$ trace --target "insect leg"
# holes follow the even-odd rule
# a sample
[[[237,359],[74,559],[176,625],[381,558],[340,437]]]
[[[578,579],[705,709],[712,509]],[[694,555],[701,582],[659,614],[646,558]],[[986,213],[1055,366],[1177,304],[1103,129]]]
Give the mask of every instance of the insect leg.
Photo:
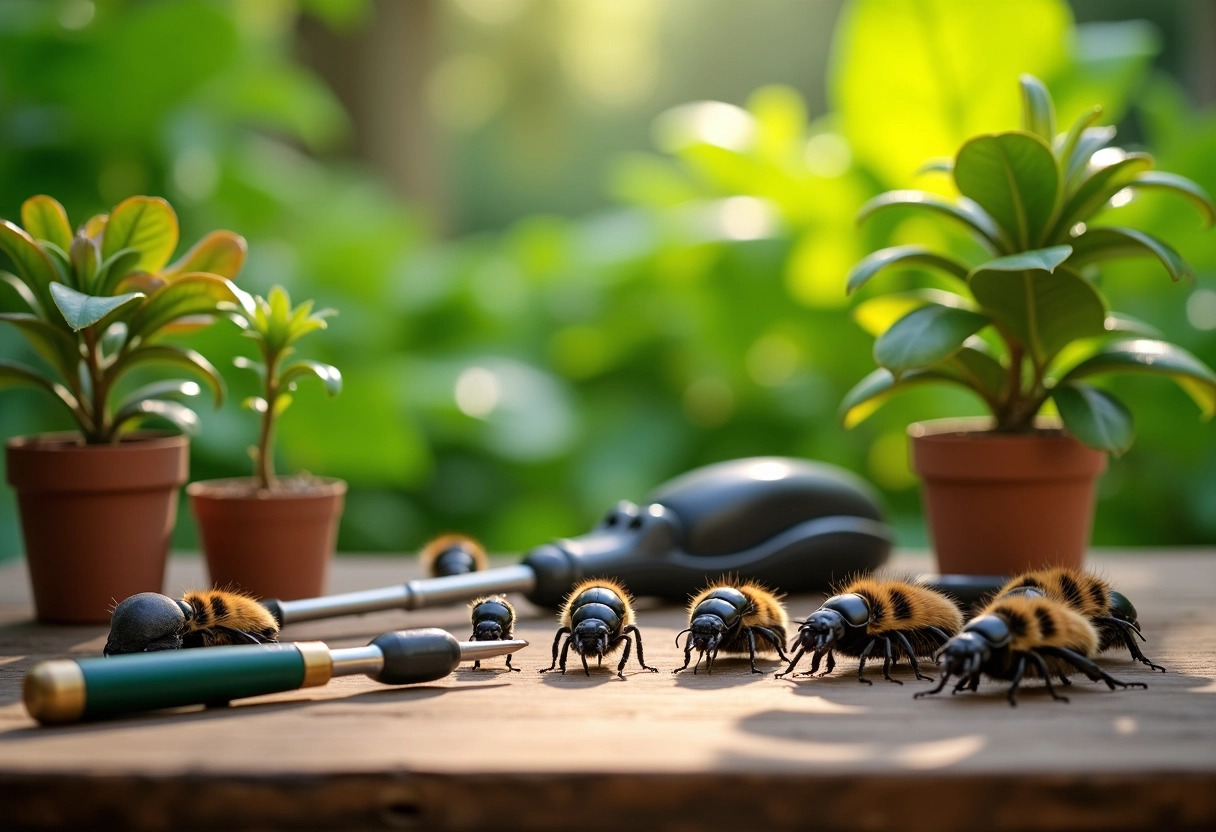
[[[624,645],[623,654],[617,669],[617,674],[619,678],[624,679],[626,678],[623,673],[623,669],[625,666],[629,657],[632,644],[631,640],[627,635],[621,634],[608,645],[610,650],[617,644],[623,641]]]
[[[934,636],[938,639],[940,644],[944,645],[951,637],[939,628],[934,626],[928,626],[923,628],[925,632]]]
[[[887,681],[896,683],[902,685],[902,681],[892,678],[889,673],[892,662],[892,646],[889,638],[883,637],[881,640],[884,646],[884,658],[883,673],[884,677]]]
[[[1040,674],[1045,680],[1047,688],[1054,700],[1068,702],[1068,697],[1057,694],[1051,682],[1051,676],[1050,671],[1042,657],[1035,651],[1030,651],[1028,654],[1031,660],[1036,663],[1038,669]],[[1066,683],[1070,684],[1065,676],[1060,676]]]
[[[1094,619],[1100,621],[1105,625],[1111,627],[1117,632],[1122,643],[1126,646],[1133,658],[1155,670],[1166,672],[1165,668],[1157,665],[1147,658],[1139,648],[1132,636],[1133,632],[1143,640],[1143,636],[1139,629],[1127,622],[1112,618]]]
[[[799,661],[801,660],[805,653],[804,649],[800,647],[793,658],[790,662],[785,671],[781,672],[775,674],[775,678],[781,678],[791,672]]]
[[[747,628],[747,630],[751,668],[751,673],[762,673],[762,671],[758,670],[755,665],[755,632],[756,628]]]
[[[1023,655],[1018,655],[1010,687],[1007,693],[1007,698],[1012,708],[1016,706],[1016,692],[1025,672],[1026,666],[1026,657]]]
[[[550,671],[556,668],[558,664],[558,657],[559,645],[562,635],[571,633],[571,629],[567,627],[563,627],[557,631],[553,644],[552,651],[552,662],[551,667],[538,671],[542,673]],[[561,662],[563,675],[565,666],[565,658],[566,654],[563,649]],[[569,644],[567,640],[567,649]]]
[[[877,637],[871,637],[861,652],[858,670],[858,681],[872,686],[871,681],[864,678],[863,673],[865,664],[868,656],[878,642]],[[831,669],[831,653],[829,653],[829,673]]]
[[[1109,675],[1085,656],[1063,647],[1040,647],[1039,651],[1046,654],[1060,658],[1087,675],[1091,680],[1105,682],[1109,689],[1113,690],[1117,687],[1130,688],[1147,688],[1146,683],[1134,682],[1124,682]]]
[[[920,698],[925,696],[934,695],[941,692],[950,678],[950,674],[943,672],[936,687],[927,691],[921,691],[914,694],[914,698]]]
[[[691,660],[692,643],[691,638],[686,641],[684,652],[685,661],[682,666],[672,671],[674,673],[678,673],[687,668]],[[698,666],[700,662],[700,655],[698,655]],[[696,674],[696,668],[694,665],[694,674]]]
[[[932,677],[924,675],[921,673],[919,664],[914,649],[909,640],[902,631],[893,631],[893,636],[897,639],[908,657],[916,679],[933,681]]]
[[[521,672],[521,668],[515,667],[511,665],[512,654],[507,654],[506,659],[506,667],[510,670],[516,672]]]
[[[475,660],[473,667],[473,669],[480,669],[480,660]]]
[[[753,628],[761,637],[770,642],[777,651],[779,656],[783,661],[789,658],[785,653],[781,642],[773,631],[765,627],[755,627]]]
[[[628,634],[632,631],[637,643],[637,659],[642,668],[653,672],[657,672],[657,668],[646,665],[644,661],[641,636],[636,626],[631,625],[623,629],[623,634]]]
[[[823,676],[829,675],[834,669],[836,664],[832,650],[828,649],[826,656],[826,670],[820,675]],[[813,672],[818,669],[818,653],[815,659],[812,663],[811,671]]]

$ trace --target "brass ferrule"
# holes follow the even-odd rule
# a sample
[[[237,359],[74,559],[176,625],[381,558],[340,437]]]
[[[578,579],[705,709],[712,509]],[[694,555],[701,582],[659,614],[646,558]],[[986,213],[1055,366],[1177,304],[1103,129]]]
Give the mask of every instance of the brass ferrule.
[[[75,661],[66,659],[40,662],[32,667],[24,677],[23,694],[25,706],[32,717],[43,724],[54,724],[75,722],[82,717],[86,702],[86,691],[83,671]]]
[[[316,641],[312,642],[298,642],[294,645],[299,651],[304,661],[305,671],[301,687],[308,687],[324,685],[329,682],[333,674],[333,660],[330,649],[323,642]]]

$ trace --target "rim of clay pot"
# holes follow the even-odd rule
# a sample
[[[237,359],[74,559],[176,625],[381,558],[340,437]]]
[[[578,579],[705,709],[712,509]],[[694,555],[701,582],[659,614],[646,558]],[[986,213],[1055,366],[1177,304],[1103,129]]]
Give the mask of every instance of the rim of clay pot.
[[[136,446],[150,448],[176,446],[189,441],[189,436],[171,431],[142,430],[122,435],[117,443],[89,444],[83,441],[82,435],[76,431],[61,431],[13,437],[6,441],[6,448],[69,452],[76,451],[105,451],[128,450]]]
[[[907,427],[911,448],[910,463],[914,472],[926,479],[942,478],[981,481],[1004,480],[1033,480],[1096,476],[1106,468],[1107,453],[1086,446],[1064,431],[1059,420],[1041,417],[1035,421],[1035,430],[1022,433],[1001,433],[990,430],[994,421],[988,417],[937,420],[915,423]]]
[[[911,423],[907,429],[908,436],[915,439],[927,439],[932,440],[937,437],[968,436],[979,434],[993,438],[1008,438],[1014,440],[1027,437],[1042,438],[1046,435],[1065,435],[1061,421],[1057,418],[1042,416],[1036,417],[1034,421],[1034,430],[1021,433],[1008,433],[994,431],[995,419],[989,416],[977,416],[973,417],[957,417],[927,420]]]
[[[344,495],[347,490],[347,482],[339,478],[310,476],[308,480],[313,486],[305,490],[282,491],[260,490],[252,491],[244,490],[255,482],[252,477],[238,477],[196,481],[186,485],[186,493],[192,498],[217,501],[248,502],[282,501],[286,502],[338,496]],[[293,479],[293,477],[282,477],[279,479]]]
[[[119,443],[86,444],[78,432],[59,432],[12,438],[5,443],[7,462],[6,479],[15,489],[28,492],[51,491],[76,492],[113,489],[118,482],[128,488],[167,485],[177,488],[188,480],[189,436],[165,431],[140,431],[124,436]]]

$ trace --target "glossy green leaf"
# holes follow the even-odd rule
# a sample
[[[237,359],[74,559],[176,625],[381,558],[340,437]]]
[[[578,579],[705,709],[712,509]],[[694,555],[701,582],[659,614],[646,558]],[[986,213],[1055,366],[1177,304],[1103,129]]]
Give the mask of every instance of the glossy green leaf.
[[[1062,383],[1106,373],[1133,372],[1153,373],[1170,377],[1186,391],[1200,408],[1205,419],[1216,415],[1216,374],[1195,356],[1181,347],[1160,340],[1136,339],[1105,344],[1094,354],[1067,372],[1061,379]]]
[[[106,376],[111,385],[133,368],[152,363],[162,363],[171,365],[180,370],[187,370],[206,383],[211,392],[217,406],[223,402],[225,394],[225,385],[219,372],[205,357],[196,351],[175,345],[163,344],[144,344],[122,355],[108,368]]]
[[[976,267],[968,277],[969,280],[976,273],[983,271],[1017,272],[1033,269],[1052,272],[1066,261],[1073,251],[1070,245],[1062,245],[1028,251],[1006,256],[989,261]]]
[[[1094,106],[1079,117],[1066,134],[1055,138],[1053,148],[1058,160],[1064,162],[1064,180],[1066,186],[1068,181],[1072,167],[1070,161],[1085,130],[1089,128],[1102,114],[1102,107]],[[1088,161],[1088,157],[1080,162],[1080,165]]]
[[[839,420],[845,428],[852,428],[870,416],[897,392],[911,387],[928,383],[947,383],[972,389],[964,380],[942,370],[915,370],[902,374],[897,378],[887,369],[879,368],[865,377],[846,394],[839,409]]]
[[[1054,103],[1045,85],[1034,76],[1023,74],[1019,80],[1022,105],[1022,124],[1025,131],[1040,136],[1049,146],[1054,141],[1056,132]]]
[[[133,423],[141,422],[149,418],[161,419],[170,423],[186,434],[196,434],[200,425],[198,415],[187,406],[178,402],[163,400],[146,400],[138,403],[131,412],[124,414],[122,419],[115,419],[115,431],[126,429]]]
[[[1144,232],[1130,228],[1106,227],[1092,227],[1073,239],[1074,254],[1070,265],[1078,268],[1088,264],[1118,258],[1145,256],[1154,257],[1164,266],[1172,280],[1177,281],[1190,274],[1190,268],[1178,252],[1164,242]]]
[[[898,375],[909,370],[928,367],[957,352],[966,340],[990,322],[987,316],[968,310],[931,304],[914,310],[896,322],[874,344],[874,357],[878,364]]]
[[[71,247],[73,235],[66,211],[58,201],[46,195],[37,195],[26,200],[21,207],[22,224],[29,235],[36,240],[44,240],[57,246],[65,252]]]
[[[847,293],[851,294],[862,286],[883,269],[898,265],[908,267],[923,266],[938,269],[960,280],[965,280],[968,269],[952,258],[937,254],[921,246],[907,245],[882,249],[871,254],[861,260],[851,271],[847,280]]]
[[[162,272],[163,276],[170,280],[187,273],[196,272],[205,272],[231,279],[235,278],[244,264],[247,252],[247,244],[244,238],[230,231],[220,230],[211,232],[194,245],[189,251]]]
[[[1131,446],[1134,436],[1134,423],[1132,415],[1123,403],[1109,393],[1089,385],[1077,383],[1064,383],[1055,387],[1050,395],[1068,432],[1081,442],[1089,447],[1119,455],[1123,453]]]
[[[300,361],[289,366],[282,371],[279,382],[284,386],[292,385],[301,378],[313,376],[321,381],[330,396],[336,395],[342,390],[342,377],[337,367],[313,361]]]
[[[156,197],[136,196],[125,200],[113,209],[105,226],[101,250],[102,259],[108,259],[123,248],[134,248],[142,253],[135,267],[148,272],[157,272],[167,263],[177,245],[179,233],[177,217],[171,206],[163,199]]]
[[[898,320],[913,310],[929,304],[975,310],[974,303],[968,298],[942,290],[928,288],[878,296],[857,304],[852,313],[853,318],[867,332],[876,337],[880,335]]]
[[[79,234],[73,239],[69,254],[69,262],[74,279],[70,281],[72,286],[87,294],[94,295],[102,294],[95,285],[98,266],[101,261],[99,248],[96,242],[83,234]]]
[[[175,321],[199,315],[216,316],[222,312],[218,305],[224,302],[236,303],[238,298],[230,281],[225,278],[203,273],[192,273],[181,276],[175,281],[156,290],[138,310],[129,322],[131,338],[138,337],[145,340],[151,338]]]
[[[18,277],[6,271],[0,271],[0,280],[9,285],[18,295],[30,310],[32,314],[38,314],[41,307],[38,300],[26,283]]]
[[[98,295],[111,295],[116,293],[123,282],[133,271],[140,258],[140,252],[134,249],[123,249],[105,260],[98,268],[95,288]]]
[[[1044,365],[1073,340],[1105,334],[1106,309],[1101,297],[1090,283],[1068,269],[1058,269],[1053,273],[1041,270],[1006,271],[981,267],[970,277],[972,292],[982,308],[1009,333],[1029,349],[1036,362]]]
[[[1124,313],[1109,312],[1105,322],[1105,329],[1110,333],[1123,333],[1154,339],[1160,339],[1162,335],[1161,331],[1146,322]]]
[[[1127,186],[1139,175],[1150,168],[1154,161],[1146,154],[1127,154],[1120,160],[1096,169],[1087,168],[1074,191],[1065,202],[1053,227],[1053,238],[1066,239],[1070,229],[1078,222],[1088,222],[1092,216],[1107,204],[1114,195]]]
[[[8,221],[0,219],[0,248],[13,262],[19,276],[37,302],[34,312],[48,318],[54,314],[55,305],[50,293],[50,285],[58,280],[58,273],[50,258],[25,231]]]
[[[1067,161],[1064,172],[1065,193],[1071,193],[1086,170],[1094,153],[1106,147],[1115,138],[1116,130],[1113,126],[1085,127],[1072,147],[1071,153],[1066,157]],[[1100,108],[1095,108],[1094,116],[1100,115]]]
[[[95,324],[107,316],[145,297],[143,293],[134,292],[111,297],[99,297],[87,295],[60,283],[52,283],[50,289],[55,303],[69,327],[76,332]]]
[[[115,425],[121,425],[130,418],[148,413],[143,408],[145,403],[164,400],[179,396],[189,398],[198,396],[201,391],[200,387],[195,381],[167,380],[152,383],[139,388],[127,396],[115,411],[114,419]]]
[[[60,327],[54,325],[33,314],[19,313],[0,314],[0,320],[8,323],[17,328],[38,353],[51,365],[64,381],[75,381],[81,360],[81,354],[77,340]]]
[[[80,411],[78,402],[68,389],[60,384],[53,382],[37,371],[18,363],[0,360],[0,389],[11,387],[30,387],[48,392],[69,409],[76,417],[88,419]]]
[[[1199,185],[1186,177],[1162,171],[1147,171],[1135,177],[1129,186],[1136,190],[1151,189],[1162,189],[1181,195],[1192,203],[1203,215],[1205,226],[1209,227],[1216,223],[1216,208],[1213,204],[1211,196]]]
[[[945,363],[983,398],[991,404],[997,401],[1003,390],[1008,372],[1004,366],[986,350],[986,344],[979,338],[972,338],[965,342],[963,347]]]
[[[937,196],[920,191],[910,190],[897,190],[887,192],[871,199],[859,210],[858,217],[859,223],[880,211],[895,208],[915,208],[936,213],[957,221],[977,236],[983,245],[994,253],[1007,251],[1012,247],[1009,238],[999,226],[981,207],[970,200],[961,199],[956,202],[951,202]]]
[[[960,193],[974,201],[1003,228],[1019,249],[1031,249],[1041,244],[1055,210],[1060,184],[1060,174],[1050,147],[1041,137],[1025,133],[1005,133],[975,137],[962,146],[955,160],[954,178]]]

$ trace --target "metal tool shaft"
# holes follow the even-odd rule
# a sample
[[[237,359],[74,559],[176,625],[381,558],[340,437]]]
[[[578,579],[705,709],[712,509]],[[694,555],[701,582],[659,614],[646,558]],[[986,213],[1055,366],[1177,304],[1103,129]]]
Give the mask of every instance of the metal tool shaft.
[[[521,564],[459,575],[410,581],[399,585],[307,599],[264,602],[282,625],[318,619],[396,609],[409,610],[467,601],[479,595],[512,592],[528,593],[535,587],[536,577],[533,568]]]

